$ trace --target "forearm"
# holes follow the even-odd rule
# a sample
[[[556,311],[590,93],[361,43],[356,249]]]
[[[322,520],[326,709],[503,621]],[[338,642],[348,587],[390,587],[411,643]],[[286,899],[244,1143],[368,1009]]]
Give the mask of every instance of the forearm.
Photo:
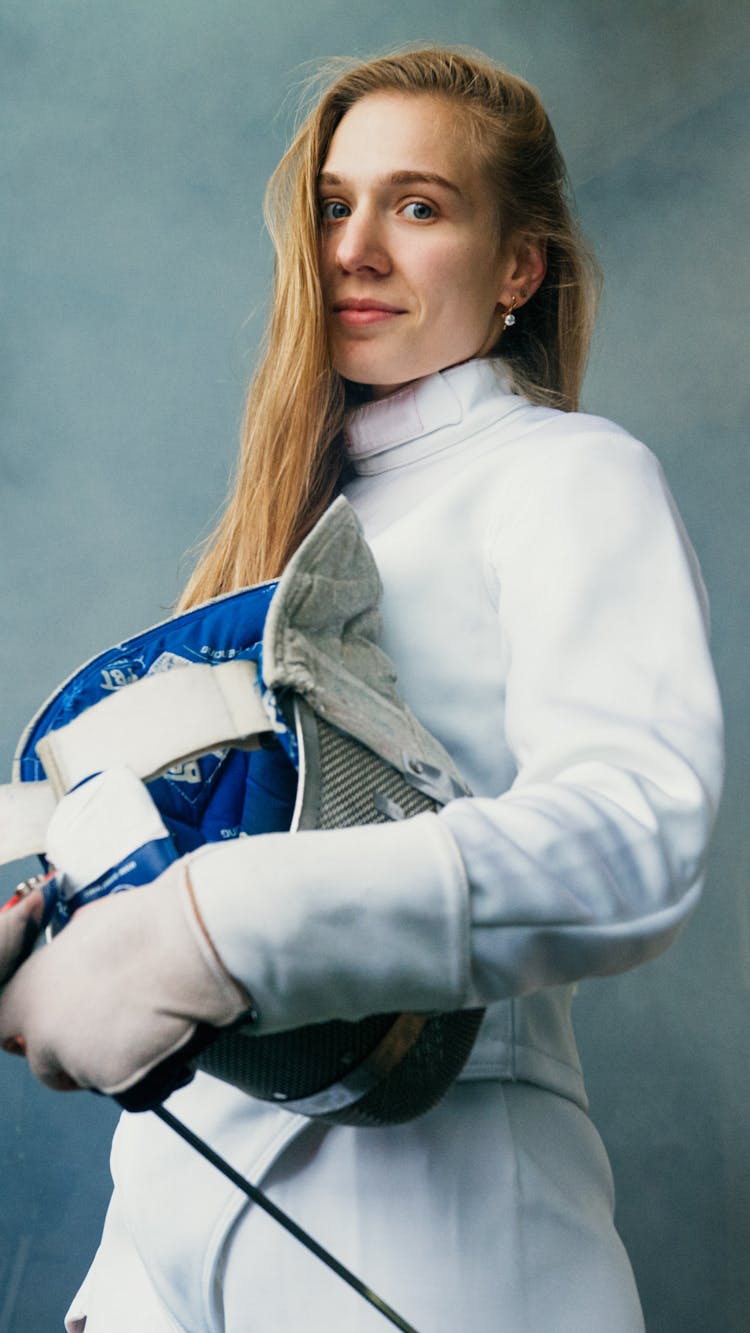
[[[442,812],[387,826],[244,839],[230,846],[207,847],[190,857],[190,873],[203,917],[227,969],[254,995],[263,1032],[335,1017],[348,1019],[399,1009],[446,1010],[521,994],[550,985],[629,968],[665,949],[696,903],[714,804],[687,763],[673,761],[672,792],[605,764],[582,766],[557,781],[520,787],[495,801],[473,798],[452,802]]]
[[[469,991],[469,903],[464,868],[451,834],[433,814],[394,823],[342,830],[265,835],[221,846],[209,845],[189,857],[189,873],[201,914],[227,970],[249,988],[260,1016],[259,1031],[267,1032],[333,1018],[353,1019],[390,1010],[445,1011],[461,1007]]]

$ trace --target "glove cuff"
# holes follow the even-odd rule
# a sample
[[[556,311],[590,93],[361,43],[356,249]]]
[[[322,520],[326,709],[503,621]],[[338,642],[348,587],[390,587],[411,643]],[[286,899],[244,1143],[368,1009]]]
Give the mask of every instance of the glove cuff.
[[[451,834],[434,814],[423,814],[398,823],[337,830],[264,835],[203,847],[188,858],[199,913],[226,969],[250,989],[259,1011],[259,1034],[268,1033],[335,1018],[354,1020],[372,1014],[404,1010],[445,1011],[462,1007],[467,998],[469,969],[468,889],[461,859]]]
[[[167,882],[172,876],[177,880],[176,894],[185,928],[202,962],[207,984],[202,987],[202,1006],[196,1017],[215,1026],[223,1026],[234,1021],[244,1013],[248,1013],[248,1018],[251,1022],[254,1006],[252,998],[240,983],[233,978],[224,965],[207,928],[191,882],[187,858],[182,858],[162,876],[160,881],[167,890]]]

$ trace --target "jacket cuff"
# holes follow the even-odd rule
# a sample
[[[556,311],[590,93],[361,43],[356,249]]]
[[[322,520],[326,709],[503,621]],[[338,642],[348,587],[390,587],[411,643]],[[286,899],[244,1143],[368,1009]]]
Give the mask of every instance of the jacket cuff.
[[[335,1018],[352,1020],[387,1011],[451,1011],[466,1002],[469,973],[468,888],[460,855],[452,836],[434,814],[427,813],[397,823],[338,830],[259,835],[224,844],[209,844],[189,856],[189,876],[202,922],[228,972],[252,995],[259,1014],[258,1033],[268,1033]]]

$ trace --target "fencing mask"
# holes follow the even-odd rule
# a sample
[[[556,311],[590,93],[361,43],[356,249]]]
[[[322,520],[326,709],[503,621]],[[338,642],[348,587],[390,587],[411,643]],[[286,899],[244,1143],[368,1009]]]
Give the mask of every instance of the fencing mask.
[[[214,599],[110,649],[82,667],[54,693],[26,728],[15,756],[13,782],[0,790],[0,863],[47,849],[46,830],[58,799],[94,774],[124,765],[142,779],[155,803],[163,836],[127,850],[130,854],[70,893],[62,882],[52,905],[53,929],[63,928],[72,911],[93,898],[154,877],[167,861],[209,841],[272,831],[341,828],[410,817],[468,792],[446,751],[420,724],[398,695],[392,663],[379,647],[381,586],[376,566],[351,506],[341,497],[332,504],[299,548],[279,580]],[[203,1029],[177,1059],[118,1100],[131,1111],[152,1106],[199,1068],[259,1097],[313,1117],[340,1123],[380,1125],[407,1120],[427,1110],[448,1090],[471,1051],[484,1011],[477,1009],[445,1014],[392,1013],[350,1022],[336,1020],[263,1037],[242,1024],[221,1032]]]

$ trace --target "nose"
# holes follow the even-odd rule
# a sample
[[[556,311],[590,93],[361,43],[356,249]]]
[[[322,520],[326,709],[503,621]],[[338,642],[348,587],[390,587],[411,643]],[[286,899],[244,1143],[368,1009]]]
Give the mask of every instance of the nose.
[[[374,210],[358,208],[334,228],[335,262],[341,271],[351,273],[365,272],[383,275],[390,271],[391,265],[383,227]]]

